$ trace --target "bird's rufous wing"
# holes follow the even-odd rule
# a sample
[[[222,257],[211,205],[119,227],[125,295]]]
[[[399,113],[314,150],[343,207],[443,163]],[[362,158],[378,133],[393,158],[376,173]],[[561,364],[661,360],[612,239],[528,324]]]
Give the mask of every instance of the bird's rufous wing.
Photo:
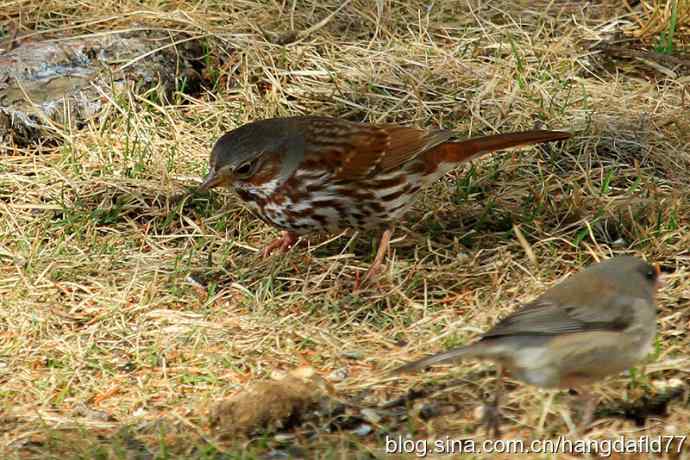
[[[308,137],[310,141],[307,145],[306,158],[307,164],[313,161],[332,170],[334,179],[361,179],[392,170],[432,148],[448,140],[452,135],[451,131],[439,130],[429,131],[408,127],[385,125],[376,126],[329,119],[312,120],[308,128]]]

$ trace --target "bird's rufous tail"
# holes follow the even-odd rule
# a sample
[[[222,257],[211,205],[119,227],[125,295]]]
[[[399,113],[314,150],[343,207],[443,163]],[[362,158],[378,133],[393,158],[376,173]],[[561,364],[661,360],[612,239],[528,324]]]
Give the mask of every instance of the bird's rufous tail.
[[[437,162],[459,163],[470,160],[482,154],[513,147],[568,139],[572,136],[570,133],[559,131],[537,130],[530,131],[501,134],[480,137],[454,142],[447,142],[441,145],[429,152]]]

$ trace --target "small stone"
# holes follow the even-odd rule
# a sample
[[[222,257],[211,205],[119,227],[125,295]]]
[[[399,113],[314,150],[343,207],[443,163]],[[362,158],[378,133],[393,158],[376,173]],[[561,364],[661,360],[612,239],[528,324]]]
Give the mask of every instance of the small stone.
[[[290,371],[289,374],[290,376],[304,380],[309,380],[316,375],[315,369],[309,366],[302,366]]]
[[[681,388],[685,386],[685,383],[680,379],[676,378],[672,378],[667,380],[653,380],[652,384],[657,391],[662,392],[666,392]]]
[[[341,356],[345,358],[356,360],[362,359],[364,355],[360,352],[356,351],[346,351],[342,353],[341,352]]]
[[[285,442],[293,440],[295,437],[295,435],[288,433],[278,433],[274,436],[274,440],[278,442]]]
[[[456,256],[456,259],[459,261],[466,261],[470,259],[470,255],[468,253],[464,252],[458,252]]]
[[[624,239],[619,237],[619,238],[612,242],[611,245],[614,247],[626,247],[628,244]]]
[[[262,457],[262,459],[267,460],[276,460],[289,459],[290,457],[288,453],[282,450],[274,449],[271,450]]]
[[[270,375],[270,379],[275,380],[277,381],[282,380],[287,377],[287,372],[281,370],[275,369],[271,371]]]
[[[475,420],[480,421],[484,419],[486,411],[486,407],[483,405],[478,405],[473,411],[473,416]]]
[[[340,368],[331,372],[326,378],[329,381],[334,383],[341,382],[347,379],[348,375],[348,372],[346,368]]]
[[[430,404],[424,404],[419,411],[419,415],[421,419],[426,420],[430,419],[441,414],[437,406]]]
[[[371,406],[378,405],[380,401],[379,400],[378,396],[375,394],[368,394],[362,398],[360,403],[363,405],[367,405]]]
[[[684,387],[686,384],[684,381],[678,378],[672,378],[668,380],[668,384],[672,389],[680,388]]]
[[[373,430],[372,426],[367,424],[362,424],[352,432],[358,436],[363,437],[364,437],[371,433]]]
[[[271,460],[294,459],[298,459],[307,458],[306,453],[303,449],[294,445],[289,445],[285,446],[282,446],[282,448],[276,449],[272,449],[259,458],[263,460]],[[220,456],[224,459],[226,457]]]
[[[371,423],[376,424],[380,422],[382,418],[380,414],[376,411],[373,409],[368,408],[364,408],[360,412],[363,418],[367,421]]]
[[[90,408],[82,403],[78,403],[73,412],[77,416],[81,416],[92,420],[105,422],[114,421],[114,417],[105,411],[97,410]]]

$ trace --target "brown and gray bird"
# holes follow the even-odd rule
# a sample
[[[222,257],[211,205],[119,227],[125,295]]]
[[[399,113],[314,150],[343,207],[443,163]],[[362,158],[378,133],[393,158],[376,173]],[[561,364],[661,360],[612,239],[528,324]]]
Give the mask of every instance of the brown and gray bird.
[[[586,393],[586,386],[607,376],[619,373],[635,365],[651,351],[656,333],[656,317],[655,294],[662,284],[659,269],[633,256],[620,256],[595,264],[552,287],[539,297],[499,322],[473,344],[426,357],[397,369],[396,373],[415,371],[431,365],[474,358],[491,360],[498,365],[498,390],[494,403],[497,407],[501,387],[502,370],[506,370],[517,379],[542,388],[574,388]],[[582,422],[588,425],[597,402],[590,400]],[[496,420],[492,420],[496,432],[498,428]]]
[[[255,215],[267,223],[283,230],[282,236],[265,247],[264,257],[276,249],[287,250],[296,242],[298,236],[319,232],[335,232],[350,228],[362,230],[383,229],[379,251],[367,275],[376,272],[386,253],[394,224],[408,211],[419,191],[457,166],[488,152],[519,146],[562,140],[572,137],[568,132],[537,130],[493,135],[469,139],[459,138],[458,134],[448,130],[429,130],[393,125],[373,125],[326,117],[301,116],[260,120],[242,126],[223,135],[211,151],[209,173],[199,190],[204,191],[219,186],[231,186]]]

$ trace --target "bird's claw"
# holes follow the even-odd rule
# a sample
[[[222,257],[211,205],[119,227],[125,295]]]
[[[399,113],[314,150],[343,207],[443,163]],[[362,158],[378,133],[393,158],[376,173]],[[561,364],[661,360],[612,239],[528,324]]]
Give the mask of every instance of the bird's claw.
[[[287,231],[282,231],[280,237],[275,239],[265,247],[262,251],[262,258],[266,258],[272,254],[276,250],[280,250],[280,252],[285,253],[297,242],[298,238],[294,233]]]

